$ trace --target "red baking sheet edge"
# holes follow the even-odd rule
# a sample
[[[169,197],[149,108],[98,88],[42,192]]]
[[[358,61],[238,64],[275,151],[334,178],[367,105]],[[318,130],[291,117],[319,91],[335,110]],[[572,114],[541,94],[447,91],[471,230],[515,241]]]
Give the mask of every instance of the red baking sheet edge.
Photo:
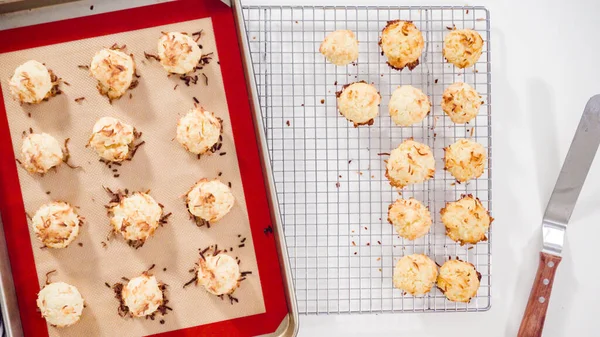
[[[223,78],[244,189],[247,205],[265,303],[266,313],[158,334],[162,337],[181,336],[251,336],[274,332],[288,313],[275,241],[272,234],[266,235],[262,232],[271,222],[268,202],[249,102],[238,97],[250,97],[247,90],[232,9],[217,0],[183,0],[120,11],[13,29],[0,32],[0,53],[8,52],[64,42],[208,17],[212,19]],[[18,177],[3,98],[0,94],[0,198],[0,207],[23,328],[25,336],[48,336],[47,325],[36,310],[35,302],[39,288],[37,281],[33,254]],[[42,32],[54,32],[49,35]]]

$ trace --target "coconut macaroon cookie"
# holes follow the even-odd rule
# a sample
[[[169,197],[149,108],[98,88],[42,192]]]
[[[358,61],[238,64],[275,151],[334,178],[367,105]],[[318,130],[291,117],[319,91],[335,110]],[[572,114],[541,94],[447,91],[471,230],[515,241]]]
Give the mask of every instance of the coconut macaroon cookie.
[[[419,58],[424,47],[424,40],[421,31],[410,21],[395,20],[389,21],[382,31],[382,35],[379,43],[382,49],[383,53],[387,58],[389,66],[395,69],[400,70],[407,66],[412,71],[419,63]]]
[[[184,116],[179,121],[177,127],[177,133],[176,137],[179,143],[189,152],[199,155],[205,154],[210,150],[214,151],[214,147],[219,141],[222,130],[222,120],[214,115],[214,113],[206,110],[199,106],[192,109]]]
[[[65,248],[78,236],[80,227],[83,219],[78,215],[74,207],[65,202],[56,201],[42,205],[36,212],[32,218],[32,225],[35,235],[45,247],[56,248]]]
[[[92,134],[89,139],[88,143],[98,154],[103,159],[112,162],[120,162],[131,158],[134,148],[134,140],[139,136],[134,127],[122,121],[112,117],[102,117],[97,121],[93,127]]]
[[[478,60],[482,54],[483,40],[479,33],[470,29],[461,29],[459,30],[454,30],[447,34],[444,39],[444,46],[442,52],[445,59],[459,68],[465,68],[473,66]]]
[[[193,38],[184,33],[176,32],[169,32],[162,35],[158,42],[158,56],[163,67],[170,73],[181,74],[185,74],[193,71],[198,64],[202,56],[201,49]]]
[[[143,317],[154,314],[163,303],[164,298],[163,294],[163,290],[161,286],[154,276],[143,273],[143,274],[130,280],[122,289],[121,293],[123,304],[127,307],[130,314],[135,317]]]
[[[84,307],[84,300],[76,287],[63,282],[55,282],[46,285],[38,294],[37,301],[37,305],[42,315],[49,324],[56,327],[66,327],[74,324],[79,321]]]
[[[199,260],[197,271],[197,284],[204,286],[207,291],[212,294],[217,295],[231,294],[239,287],[240,283],[241,274],[238,263],[234,258],[229,255],[222,253],[215,255],[207,255]]]
[[[435,262],[425,255],[421,254],[413,254],[402,257],[397,263],[394,269],[393,276],[393,283],[395,287],[404,291],[412,295],[422,295],[428,293],[433,286],[438,276],[438,271]]]
[[[336,93],[339,112],[357,127],[361,125],[372,125],[376,116],[378,115],[381,98],[380,94],[374,86],[362,81],[349,84],[344,86],[341,91]]]
[[[456,302],[463,302],[467,303],[476,295],[480,285],[481,274],[477,272],[474,266],[470,263],[459,260],[449,260],[440,267],[439,274],[437,281],[437,286],[444,294],[448,300]]]
[[[155,231],[163,221],[163,208],[148,193],[136,192],[128,196],[122,195],[117,195],[118,201],[114,200],[107,206],[110,219],[110,223],[116,233],[120,233],[128,243],[128,244],[136,249],[143,246],[147,239],[153,235]]]
[[[440,210],[441,220],[446,228],[446,234],[453,240],[463,245],[466,243],[476,244],[478,242],[487,240],[486,234],[493,219],[490,215],[487,209],[484,208],[479,199],[470,195],[463,195],[458,201],[452,202],[448,202],[445,207]]]
[[[394,90],[390,99],[388,106],[391,118],[394,123],[399,126],[409,126],[422,121],[431,110],[431,104],[427,96],[419,89],[409,85],[403,85]]]
[[[386,176],[389,180],[391,185],[398,188],[402,188],[409,184],[419,183],[424,181],[433,177],[435,172],[435,161],[431,149],[426,145],[415,141],[411,139],[407,139],[400,144],[397,148],[391,151],[390,156],[386,162]]]
[[[354,33],[350,30],[337,30],[328,34],[320,45],[319,52],[325,56],[330,63],[340,66],[346,65],[358,59],[359,52],[358,49],[358,42]]]
[[[223,218],[230,211],[234,204],[235,199],[229,187],[217,179],[209,180],[204,178],[197,182],[187,194],[186,202],[189,211],[192,215],[210,223],[216,222]]]
[[[51,168],[56,167],[64,161],[64,154],[60,144],[55,138],[48,134],[44,133],[31,133],[23,138],[21,149],[21,163],[28,172],[42,174],[47,173]]]
[[[45,65],[35,60],[30,60],[16,68],[14,74],[9,81],[9,88],[13,97],[23,103],[37,104],[50,97],[60,93],[58,89],[58,79],[51,71],[47,69]]]
[[[486,160],[486,152],[484,147],[478,143],[468,139],[459,139],[458,141],[449,146],[444,149],[445,153],[444,161],[445,163],[445,169],[455,177],[458,182],[463,182],[480,177],[483,174]]]
[[[467,84],[462,82],[456,82],[445,89],[442,98],[441,106],[443,110],[450,118],[454,123],[463,124],[468,122],[477,116],[480,107],[483,102],[481,97],[474,88]]]
[[[407,199],[398,199],[388,207],[388,220],[394,227],[399,236],[409,240],[414,240],[427,234],[431,226],[432,222],[431,216],[429,210],[419,201],[413,198]]]
[[[133,57],[119,50],[104,48],[95,54],[91,62],[90,71],[93,77],[97,79],[98,83],[97,87],[100,93],[107,96],[110,100],[119,98],[135,83],[133,79],[135,72],[135,65]]]

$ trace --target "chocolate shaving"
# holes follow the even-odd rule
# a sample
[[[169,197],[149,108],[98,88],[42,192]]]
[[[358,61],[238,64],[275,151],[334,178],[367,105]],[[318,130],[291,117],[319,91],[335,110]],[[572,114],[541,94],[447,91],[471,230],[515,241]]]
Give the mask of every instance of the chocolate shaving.
[[[273,233],[273,228],[270,226],[269,226],[267,227],[263,230],[263,232],[266,236],[267,235],[270,233]]]
[[[89,68],[89,66],[87,65],[78,65],[77,67],[81,69],[83,69],[88,70]]]
[[[196,97],[193,97],[194,102],[198,104],[200,103]]]
[[[76,101],[74,102],[81,103],[84,99],[85,101],[85,97],[80,97],[73,100]]]
[[[160,58],[156,55],[145,52],[144,53],[144,57],[148,60],[153,59],[160,62]]]
[[[45,275],[45,284],[50,284],[50,280],[49,278],[51,274],[56,272],[56,270],[52,270],[48,272]]]
[[[208,85],[209,83],[207,75],[204,73],[202,73],[202,77],[203,76],[205,81],[205,85],[209,86]]]
[[[183,285],[183,289],[184,288],[193,283],[196,281],[197,281],[197,275],[194,276],[194,277]]]
[[[73,164],[69,163],[70,155],[68,147],[68,143],[70,140],[70,138],[66,138],[64,142],[64,152],[63,161],[69,168],[74,169],[81,168],[81,166],[71,165]]]
[[[389,153],[384,152],[376,154],[380,156],[386,155],[388,156],[391,154]]]
[[[232,294],[228,294],[228,298],[229,298],[231,304],[233,305],[234,300],[237,304],[239,301],[239,300],[231,295]]]

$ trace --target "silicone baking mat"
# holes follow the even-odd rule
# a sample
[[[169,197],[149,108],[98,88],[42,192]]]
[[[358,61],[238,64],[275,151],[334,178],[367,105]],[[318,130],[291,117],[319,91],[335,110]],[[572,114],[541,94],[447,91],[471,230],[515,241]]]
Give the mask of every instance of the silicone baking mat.
[[[238,67],[242,77],[241,66],[230,57],[222,57],[224,44],[220,44],[217,30],[224,29],[213,16],[204,18],[134,30],[111,34],[90,34],[71,41],[32,48],[25,46],[0,55],[2,90],[12,145],[5,143],[7,128],[3,128],[2,150],[4,161],[19,155],[22,131],[47,132],[61,141],[68,138],[72,164],[80,165],[82,169],[71,169],[65,165],[42,177],[29,174],[23,168],[7,163],[5,168],[17,172],[25,212],[32,214],[44,203],[54,200],[65,200],[79,207],[79,213],[86,219],[79,236],[68,248],[60,250],[42,249],[22,215],[6,214],[7,188],[2,202],[8,244],[12,261],[16,255],[10,234],[20,234],[21,247],[36,265],[24,268],[25,256],[12,264],[25,333],[36,336],[44,331],[45,323],[35,311],[35,295],[45,281],[47,271],[56,270],[51,281],[63,281],[77,286],[87,303],[80,323],[66,329],[48,328],[49,336],[114,336],[117,325],[120,335],[139,336],[179,330],[237,318],[263,314],[268,307],[262,290],[270,278],[274,278],[272,293],[284,301],[278,267],[264,275],[257,263],[256,240],[266,241],[265,245],[276,257],[272,237],[261,232],[270,222],[255,142],[247,104],[236,103],[245,90],[228,90],[226,69]],[[110,229],[105,207],[110,198],[102,187],[135,191],[146,190],[172,214],[167,224],[159,229],[139,250],[131,248],[118,236],[106,243],[106,234]],[[137,276],[152,265],[158,280],[168,284],[169,305],[173,310],[155,320],[123,318],[117,314],[118,302],[106,285]],[[233,250],[230,254],[239,258],[241,270],[251,272],[234,295],[240,302],[220,299],[195,286],[183,287],[193,276],[189,271],[199,259],[198,249],[217,243],[221,249]],[[96,51],[114,44],[126,45],[126,51],[134,55],[140,77],[138,86],[111,104],[95,90],[96,82],[82,66],[88,64]],[[198,72],[199,80],[189,86],[177,76],[168,77],[159,62],[144,57],[144,52],[155,53],[157,41],[162,31],[202,32],[199,44],[211,62]],[[141,140],[145,141],[131,161],[110,168],[100,162],[92,149],[85,147],[95,120],[104,116],[112,116],[131,124],[143,133]],[[217,153],[199,159],[185,151],[174,139],[177,120],[197,102],[224,120],[223,145]],[[198,228],[189,218],[182,196],[198,179],[218,177],[231,185],[237,204],[225,218],[210,227]],[[62,94],[38,105],[21,105],[11,98],[6,81],[17,66],[30,58],[43,62],[68,84],[61,84]],[[127,20],[153,15],[152,8],[169,12],[182,5],[167,4],[132,10]],[[119,12],[91,17],[84,20],[112,22]],[[198,11],[196,17],[203,17],[209,6],[188,0]],[[24,269],[36,273],[25,284],[19,285]],[[228,326],[213,326],[220,331]],[[252,331],[236,330],[242,334]],[[278,299],[277,310],[282,308]]]

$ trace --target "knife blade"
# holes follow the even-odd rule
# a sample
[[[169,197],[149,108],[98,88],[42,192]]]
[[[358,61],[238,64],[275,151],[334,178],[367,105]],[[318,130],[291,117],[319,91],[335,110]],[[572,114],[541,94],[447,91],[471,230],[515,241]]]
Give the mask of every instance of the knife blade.
[[[542,333],[550,296],[556,271],[561,258],[565,235],[567,226],[586,178],[600,143],[600,95],[594,95],[587,103],[547,206],[542,223],[542,232],[543,246],[540,256],[540,260],[536,276],[517,337],[540,337]]]

